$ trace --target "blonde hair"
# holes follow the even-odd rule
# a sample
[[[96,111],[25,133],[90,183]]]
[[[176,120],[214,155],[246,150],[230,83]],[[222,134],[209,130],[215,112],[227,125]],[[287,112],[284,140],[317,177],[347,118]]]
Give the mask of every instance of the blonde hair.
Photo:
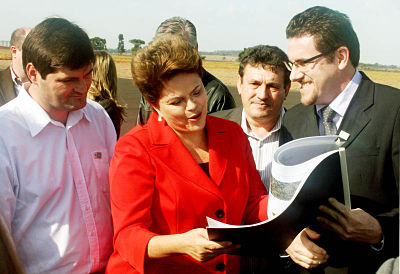
[[[119,105],[117,99],[117,78],[116,67],[114,62],[110,54],[105,51],[95,51],[95,61],[93,67],[92,78],[92,82],[88,92],[88,98],[98,102],[103,100],[110,99],[116,103],[118,107]]]
[[[95,51],[95,61],[93,66],[92,79],[91,87],[89,88],[87,97],[101,104],[107,112],[113,123],[118,137],[119,137],[122,123],[126,114],[125,112],[126,106],[122,106],[118,103],[117,98],[117,80],[116,67],[114,62],[111,56],[105,51]]]
[[[187,40],[178,35],[165,34],[154,39],[149,45],[138,51],[132,60],[131,68],[133,80],[146,100],[151,103],[157,103],[164,83],[179,73],[197,73],[201,78],[203,69],[201,58],[198,53]]]

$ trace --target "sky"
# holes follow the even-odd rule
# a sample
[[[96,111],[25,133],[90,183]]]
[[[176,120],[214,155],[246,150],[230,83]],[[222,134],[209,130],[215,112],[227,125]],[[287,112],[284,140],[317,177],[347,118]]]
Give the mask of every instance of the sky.
[[[190,20],[197,27],[199,51],[232,50],[239,50],[260,44],[276,45],[287,53],[287,41],[285,35],[285,28],[292,17],[310,7],[318,5],[341,11],[349,16],[360,41],[361,49],[361,62],[400,66],[400,33],[399,29],[400,9],[400,0],[327,0],[323,1],[305,0],[174,0],[116,0],[112,1],[96,0],[34,0],[21,0],[19,1],[3,1],[0,10],[2,15],[0,21],[0,40],[10,40],[10,36],[13,30],[23,26],[33,27],[48,17],[63,17],[77,24],[87,32],[90,38],[97,36],[106,39],[108,48],[116,48],[118,43],[118,35],[123,33],[125,40],[125,48],[129,49],[133,46],[127,40],[136,39],[142,39],[147,43],[152,40],[156,29],[161,22],[168,18],[175,16],[180,16]]]

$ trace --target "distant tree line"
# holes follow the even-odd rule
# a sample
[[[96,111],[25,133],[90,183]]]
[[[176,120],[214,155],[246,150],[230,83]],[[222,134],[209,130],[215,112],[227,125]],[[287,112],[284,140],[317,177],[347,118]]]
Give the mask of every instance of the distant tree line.
[[[361,70],[367,70],[384,71],[389,71],[400,72],[400,66],[390,65],[382,65],[378,63],[376,63],[372,64],[360,63],[358,67]]]
[[[103,39],[99,37],[95,37],[90,39],[91,43],[92,46],[94,50],[107,50],[106,43],[106,39]]]
[[[94,50],[107,50],[106,43],[106,39],[105,39],[98,37],[94,37],[90,39],[92,46]],[[118,37],[118,46],[116,50],[108,50],[111,52],[115,52],[119,54],[122,54],[126,52],[125,47],[124,38],[123,34],[119,34]],[[131,51],[133,53],[140,49],[145,43],[146,42],[140,39],[132,39],[128,41],[133,44],[133,48],[132,46]]]
[[[218,50],[216,51],[209,52],[205,51],[200,51],[199,54],[202,55],[214,55],[231,56],[238,56],[241,51],[239,50]]]
[[[122,54],[126,52],[124,42],[124,38],[123,34],[118,34],[118,45],[117,49],[107,49],[106,43],[106,39],[105,39],[99,37],[95,37],[90,39],[92,46],[94,50],[107,50],[112,53]],[[247,47],[242,50],[219,50],[210,52],[208,51],[200,51],[199,53],[204,61],[206,55],[234,56],[238,58],[239,63]],[[382,65],[378,63],[371,64],[361,63],[359,65],[359,69],[364,70],[390,71],[400,72],[400,66],[392,65]],[[145,43],[145,41],[138,39],[132,39],[128,41],[134,46],[130,49],[132,54],[141,48]]]
[[[123,54],[125,52],[124,43],[124,39],[123,34],[119,34],[118,37],[119,42],[118,43],[118,47],[117,49],[119,54]]]

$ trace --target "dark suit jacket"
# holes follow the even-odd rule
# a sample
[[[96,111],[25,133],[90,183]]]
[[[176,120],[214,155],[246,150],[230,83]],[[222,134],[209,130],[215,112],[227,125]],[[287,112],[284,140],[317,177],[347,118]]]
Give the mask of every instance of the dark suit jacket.
[[[360,208],[377,218],[381,225],[384,233],[384,249],[379,252],[373,251],[369,245],[352,246],[356,249],[349,249],[350,255],[349,270],[359,273],[374,273],[385,259],[398,256],[399,248],[399,220],[398,216],[399,194],[398,190],[399,180],[400,116],[400,90],[373,82],[362,72],[362,80],[344,116],[338,132],[343,130],[349,133],[350,137],[345,143],[351,194],[352,208]],[[300,104],[291,109],[285,114],[282,131],[286,131],[287,141],[304,137],[319,135],[315,106],[304,106]]]
[[[6,69],[0,71],[0,106],[4,105],[4,104],[13,99],[17,96],[14,90],[14,85],[11,76],[10,66]]]
[[[235,108],[236,104],[232,95],[227,87],[218,79],[215,76],[203,69],[202,82],[206,91],[207,95],[207,113],[210,114],[217,111],[225,110]],[[141,95],[140,103],[138,109],[137,124],[145,124],[149,118],[152,112],[152,109],[149,103]]]
[[[209,115],[225,119],[236,122],[238,124],[241,126],[242,115],[243,107],[238,107],[230,109],[216,112],[215,112]]]
[[[207,93],[207,112],[208,114],[223,110],[231,109],[237,107],[234,99],[228,88],[217,78],[213,75],[207,71],[203,69],[203,73],[202,80],[204,86]]]
[[[241,126],[242,118],[243,107],[236,107],[236,108],[220,111],[212,113],[209,115],[213,116],[229,120],[235,122]],[[286,140],[290,139],[290,136],[286,136],[287,132],[286,130],[282,130],[282,127],[281,129],[279,139],[279,144],[281,145],[286,142]]]

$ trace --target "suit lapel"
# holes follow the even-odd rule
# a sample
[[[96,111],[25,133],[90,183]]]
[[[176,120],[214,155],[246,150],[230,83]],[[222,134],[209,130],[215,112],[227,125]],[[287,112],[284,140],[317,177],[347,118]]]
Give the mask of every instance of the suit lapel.
[[[309,106],[305,106],[301,104],[298,104],[286,113],[285,114],[282,121],[279,138],[279,145],[282,145],[292,140],[307,137],[320,135],[318,127],[318,123],[317,116],[314,105]]]
[[[0,96],[0,100],[1,100],[5,103],[15,98],[16,96],[14,89],[14,85],[12,80],[11,78],[11,74],[10,67],[7,68],[9,69],[6,69],[0,72],[0,90],[1,88]]]
[[[309,133],[305,136],[301,136],[303,137],[316,136],[320,135],[318,127],[317,113],[316,115],[315,111],[315,107],[313,106],[309,106],[305,107],[304,115],[304,119],[301,120],[305,122],[304,123],[299,125],[299,127],[304,128],[299,132]]]
[[[151,149],[154,154],[164,165],[164,170],[170,170],[178,176],[182,177],[189,182],[195,184],[204,189],[219,196],[220,196],[220,192],[216,184],[207,176],[175,133],[167,124],[164,119],[161,123],[157,121],[157,115],[154,111],[147,124],[149,129],[152,145]],[[211,161],[212,157],[210,151],[210,175],[214,172],[212,166],[213,166]]]
[[[229,119],[235,122],[241,126],[242,118],[243,108],[241,107],[237,107],[239,108],[235,108],[232,110],[231,117]]]
[[[224,126],[224,124],[212,117],[208,116],[207,119],[207,124],[209,148],[210,176],[216,185],[220,186],[225,173],[230,155],[231,147],[231,137],[227,130]]]
[[[374,89],[370,80],[365,74],[361,72],[363,77],[363,78],[354,96],[351,101],[349,106],[344,116],[340,127],[339,128],[338,133],[343,130],[350,134],[349,139],[344,143],[344,147],[348,147],[366,126],[370,122],[371,118],[368,114],[368,109],[373,105],[374,95]]]

